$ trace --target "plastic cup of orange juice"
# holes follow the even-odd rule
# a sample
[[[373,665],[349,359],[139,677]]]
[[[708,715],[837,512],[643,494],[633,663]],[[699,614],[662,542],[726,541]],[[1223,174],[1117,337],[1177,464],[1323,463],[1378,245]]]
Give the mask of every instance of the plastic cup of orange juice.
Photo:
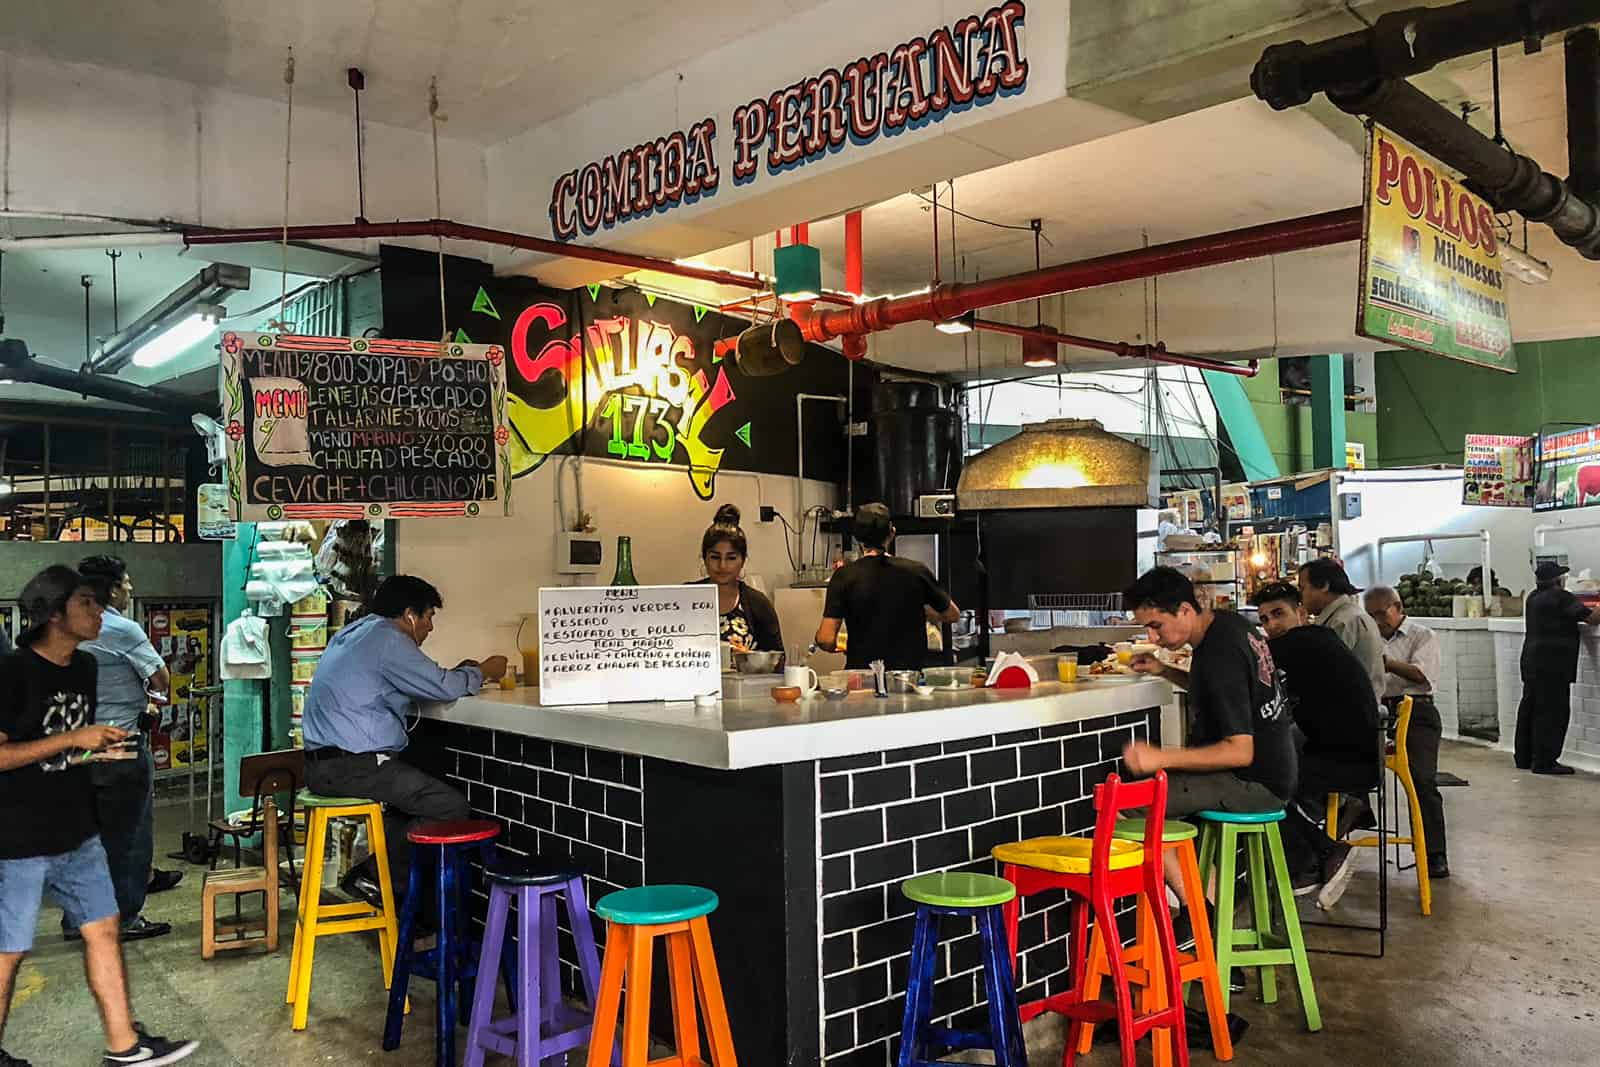
[[[1073,654],[1061,656],[1058,660],[1058,677],[1061,682],[1067,683],[1076,682],[1078,678],[1078,669],[1079,665],[1077,657]]]

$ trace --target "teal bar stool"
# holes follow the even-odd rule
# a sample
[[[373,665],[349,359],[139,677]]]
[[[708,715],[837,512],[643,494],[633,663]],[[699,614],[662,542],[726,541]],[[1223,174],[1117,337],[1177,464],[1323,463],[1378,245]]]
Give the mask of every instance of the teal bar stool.
[[[666,950],[676,1056],[655,1063],[701,1064],[700,1022],[696,1011],[697,993],[713,1067],[737,1067],[731,1032],[706,917],[720,905],[715,891],[687,885],[653,885],[614,892],[599,899],[594,911],[609,923],[586,1066],[607,1067],[611,1064],[619,1013],[622,1018],[621,1067],[649,1067],[649,1022],[651,978],[655,939],[663,939]],[[623,1005],[624,984],[628,993]]]
[[[1201,823],[1200,872],[1202,886],[1208,881],[1209,872],[1217,870],[1217,907],[1216,954],[1224,1013],[1228,1010],[1232,969],[1258,967],[1263,1002],[1277,1002],[1276,966],[1293,966],[1309,1031],[1321,1030],[1321,1019],[1279,828],[1286,813],[1281,809],[1268,812],[1241,813],[1206,810],[1192,816]],[[1235,923],[1236,860],[1241,836],[1247,849],[1249,891],[1253,908],[1254,926],[1238,927]],[[1272,927],[1272,901],[1275,894],[1283,920],[1284,934],[1276,934]]]

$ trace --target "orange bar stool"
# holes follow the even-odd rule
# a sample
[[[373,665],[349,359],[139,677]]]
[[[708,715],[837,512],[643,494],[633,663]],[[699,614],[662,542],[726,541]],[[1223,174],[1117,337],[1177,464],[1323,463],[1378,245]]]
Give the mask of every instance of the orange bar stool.
[[[1348,842],[1351,846],[1381,848],[1388,844],[1396,846],[1396,857],[1400,856],[1399,846],[1411,845],[1417,878],[1421,915],[1431,916],[1432,893],[1428,869],[1425,832],[1409,761],[1408,738],[1413,706],[1412,698],[1407,696],[1398,703],[1395,738],[1385,756],[1385,768],[1395,775],[1407,799],[1410,836],[1391,834],[1353,838]],[[1340,795],[1335,793],[1328,796],[1326,828],[1330,837],[1337,839],[1340,805]],[[1376,816],[1380,821],[1387,815],[1382,809],[1383,791],[1379,790],[1380,803]],[[1380,859],[1380,868],[1387,861]]]
[[[1185,985],[1196,980],[1201,982],[1216,1059],[1229,1062],[1234,1056],[1220,984],[1195,847],[1198,829],[1189,823],[1176,819],[1163,824],[1163,845],[1177,852],[1183,876],[1184,904],[1190,917],[1196,941],[1194,953],[1177,952],[1179,982]],[[1159,995],[1162,985],[1158,969],[1160,965],[1155,920],[1142,899],[1138,911],[1137,944],[1123,950],[1125,965],[1131,983],[1141,986],[1141,1011],[1149,1012],[1159,1005],[1151,994]],[[1093,930],[1083,997],[1092,1001],[1099,997],[1103,980],[1111,974],[1101,929],[1097,924]],[[1144,819],[1118,820],[1114,834],[1116,840],[1141,842],[1147,829]],[[1093,1030],[1086,1027],[1078,1051],[1087,1055],[1091,1050]],[[1170,1060],[1159,1043],[1154,1056],[1157,1067]]]
[[[717,894],[706,888],[665,884],[623,890],[601,897],[594,910],[609,923],[586,1066],[608,1067],[612,1058],[619,1013],[622,1017],[622,1067],[649,1067],[649,1022],[651,979],[655,939],[662,938],[665,943],[671,994],[675,1056],[654,1062],[658,1067],[702,1065],[699,1022],[703,1019],[713,1067],[737,1067],[732,1038],[706,917],[719,906]],[[626,1004],[621,1003],[625,979],[627,990]],[[697,992],[701,1019],[697,1019]]]
[[[1019,1006],[1023,1022],[1049,1010],[1070,1019],[1064,1066],[1072,1067],[1085,1029],[1112,1017],[1118,1022],[1122,1067],[1135,1067],[1135,1042],[1149,1032],[1160,1056],[1169,1042],[1175,1042],[1178,1067],[1188,1067],[1189,1059],[1178,963],[1170,915],[1167,911],[1161,854],[1167,785],[1164,771],[1150,780],[1124,784],[1115,773],[1095,789],[1094,803],[1098,813],[1093,837],[1045,837],[997,846],[991,853],[1003,866],[1003,877],[1017,887],[1017,898],[1003,906],[1015,973],[1021,897],[1051,890],[1067,891],[1072,923],[1071,948],[1072,989]],[[1116,931],[1115,900],[1129,896],[1139,897],[1155,923],[1155,974],[1148,983],[1150,997],[1134,1015],[1129,977],[1118,935],[1103,939],[1115,998],[1109,1003],[1087,996],[1087,956],[1091,910],[1097,929]],[[1115,838],[1117,817],[1123,810],[1148,809],[1142,844]]]
[[[307,815],[307,831],[301,891],[286,1002],[293,1006],[292,1027],[296,1032],[307,1027],[314,954],[317,938],[377,930],[385,990],[391,985],[397,946],[397,924],[388,862],[381,804],[370,799],[323,796],[302,788],[296,799]],[[381,895],[381,907],[375,908],[365,902],[323,904],[319,898],[330,821],[339,818],[360,818],[366,821],[369,846],[375,858]]]

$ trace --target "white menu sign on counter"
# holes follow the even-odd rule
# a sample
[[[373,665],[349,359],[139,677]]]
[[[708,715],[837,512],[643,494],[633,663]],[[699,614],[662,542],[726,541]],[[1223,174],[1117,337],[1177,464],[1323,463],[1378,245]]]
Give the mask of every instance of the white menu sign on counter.
[[[721,676],[716,586],[708,585],[541,588],[539,592],[540,705],[574,705],[648,701],[690,700],[699,695],[720,693]]]

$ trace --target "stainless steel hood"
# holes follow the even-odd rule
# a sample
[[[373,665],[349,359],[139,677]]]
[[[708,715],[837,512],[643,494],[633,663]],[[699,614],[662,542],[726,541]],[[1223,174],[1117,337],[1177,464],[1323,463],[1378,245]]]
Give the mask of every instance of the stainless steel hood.
[[[1057,419],[1024,426],[1019,434],[966,461],[957,489],[957,504],[959,511],[1107,507],[1157,507],[1159,469],[1149,449],[1106,431],[1099,421],[1090,419]]]

